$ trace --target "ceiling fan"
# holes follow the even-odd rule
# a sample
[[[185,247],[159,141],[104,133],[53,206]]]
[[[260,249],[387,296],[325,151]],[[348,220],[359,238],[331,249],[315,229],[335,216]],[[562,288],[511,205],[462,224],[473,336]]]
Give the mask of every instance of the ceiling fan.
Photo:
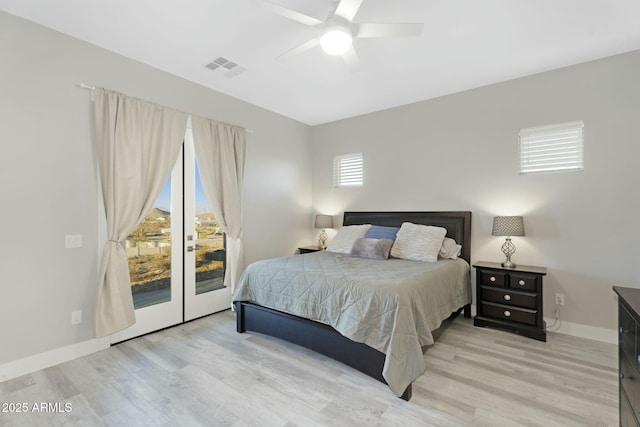
[[[321,30],[319,35],[299,45],[279,56],[280,59],[299,54],[318,45],[328,54],[342,57],[349,69],[356,70],[359,66],[359,60],[352,43],[354,38],[401,37],[421,35],[424,23],[354,23],[353,20],[361,5],[364,0],[340,0],[334,12],[327,17],[324,21],[276,4],[268,0],[263,0],[264,4],[274,12],[287,18]]]

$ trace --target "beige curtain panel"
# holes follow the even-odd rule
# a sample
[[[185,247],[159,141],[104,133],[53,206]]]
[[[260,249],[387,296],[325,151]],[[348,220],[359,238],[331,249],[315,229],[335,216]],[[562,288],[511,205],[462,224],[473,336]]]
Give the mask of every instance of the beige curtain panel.
[[[226,246],[227,262],[224,283],[233,292],[244,267],[244,259],[242,237],[242,192],[245,156],[246,138],[246,130],[243,128],[192,116],[192,125],[195,149],[203,190],[222,229],[227,235]]]
[[[96,337],[109,335],[133,325],[135,318],[128,265],[124,242],[128,235],[138,224],[152,207],[158,195],[169,176],[180,152],[187,125],[187,115],[170,109],[104,89],[95,89],[94,112],[98,162],[106,216],[108,241],[104,248],[98,276],[98,293],[95,326]]]

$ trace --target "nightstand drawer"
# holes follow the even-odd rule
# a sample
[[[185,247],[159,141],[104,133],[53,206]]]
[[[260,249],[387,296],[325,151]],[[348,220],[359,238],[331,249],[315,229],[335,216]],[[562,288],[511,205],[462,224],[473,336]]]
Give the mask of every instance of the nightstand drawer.
[[[509,287],[513,289],[519,289],[523,290],[536,291],[536,281],[538,276],[534,275],[530,275],[521,273],[513,273],[509,275]]]
[[[482,286],[480,299],[485,301],[533,309],[537,309],[537,294],[523,292],[513,291],[506,289],[499,289]]]
[[[530,325],[536,325],[536,310],[520,308],[504,305],[485,302],[481,302],[482,313],[487,316],[495,318],[514,322],[518,322]]]
[[[479,273],[481,283],[486,286],[505,287],[506,281],[506,274],[504,273],[491,271],[481,270]]]

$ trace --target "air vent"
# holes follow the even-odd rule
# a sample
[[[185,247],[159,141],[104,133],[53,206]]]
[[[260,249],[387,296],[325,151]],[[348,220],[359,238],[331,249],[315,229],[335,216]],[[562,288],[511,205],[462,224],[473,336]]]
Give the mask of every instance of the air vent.
[[[248,69],[238,64],[223,57],[219,57],[204,66],[206,68],[212,71],[220,70],[226,78],[232,78],[242,73]]]

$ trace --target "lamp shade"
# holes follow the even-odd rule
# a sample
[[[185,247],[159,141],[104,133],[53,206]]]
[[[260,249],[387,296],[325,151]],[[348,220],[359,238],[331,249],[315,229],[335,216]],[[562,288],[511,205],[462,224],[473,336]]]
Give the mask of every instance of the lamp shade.
[[[525,236],[524,230],[523,217],[521,216],[499,216],[494,218],[493,223],[492,236]]]
[[[329,215],[327,215],[317,214],[315,220],[315,228],[333,228],[333,216]]]

